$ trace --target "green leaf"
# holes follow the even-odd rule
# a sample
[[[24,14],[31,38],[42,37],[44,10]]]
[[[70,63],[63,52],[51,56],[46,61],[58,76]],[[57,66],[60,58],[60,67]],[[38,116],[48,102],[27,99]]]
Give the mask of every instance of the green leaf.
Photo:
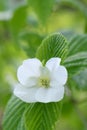
[[[66,40],[62,34],[57,33],[55,34],[50,35],[43,40],[41,45],[40,46],[37,51],[36,56],[38,58],[42,61],[46,61],[45,62],[51,58],[54,57],[59,57],[63,60],[62,61],[66,58],[68,51],[68,42],[67,44]]]
[[[73,37],[76,36],[76,32],[75,32],[72,30],[61,30],[60,33],[61,31],[62,35],[64,35],[68,41],[69,43]]]
[[[61,103],[57,102],[59,103],[46,103],[48,104],[40,103],[32,104],[32,106],[29,106],[25,114],[25,118],[26,126],[27,130],[54,130],[56,121],[57,121],[59,116],[60,116],[61,110]]]
[[[75,81],[75,85],[77,89],[86,90],[87,92],[87,69],[85,69],[85,70],[74,76],[73,79]]]
[[[26,130],[25,126],[24,122],[25,124],[24,119],[24,114],[21,118],[21,119],[17,127],[17,130]]]
[[[20,125],[21,119],[22,121],[23,112],[24,114],[25,106],[26,104],[17,98],[18,97],[13,96],[12,97],[8,103],[8,104],[5,111],[3,121],[3,130],[17,130],[17,129]]]
[[[69,56],[75,54],[79,52],[87,51],[87,35],[85,34],[81,35],[76,35],[73,37],[72,38],[70,42],[69,43],[69,53],[68,54]]]
[[[69,57],[64,61],[64,65],[65,65],[67,69],[69,74],[75,74],[85,69],[86,67],[87,69],[87,52],[80,52],[82,53],[78,53]]]
[[[36,33],[32,32],[25,32],[27,33],[22,33],[20,37],[20,40],[22,48],[23,48],[29,57],[35,57],[36,51],[39,46],[40,45],[43,38],[42,36]],[[23,43],[23,44],[22,45],[22,43]]]
[[[26,10],[26,6],[25,6],[18,8],[14,13],[14,15],[10,22],[10,27],[14,38],[16,39],[21,31],[22,31],[26,23],[26,17],[27,15]]]
[[[30,7],[32,7],[37,15],[41,22],[44,23],[46,22],[48,18],[51,13],[52,8],[54,4],[55,0],[41,0],[43,1],[39,0],[28,0],[29,2]]]

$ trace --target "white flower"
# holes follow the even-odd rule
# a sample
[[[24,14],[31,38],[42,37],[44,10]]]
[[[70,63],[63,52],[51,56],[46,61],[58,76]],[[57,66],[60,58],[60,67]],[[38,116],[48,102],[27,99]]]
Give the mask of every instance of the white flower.
[[[52,58],[46,62],[45,66],[43,66],[41,62],[36,58],[32,58],[34,59],[30,59],[24,60],[23,64],[18,68],[17,76],[20,83],[20,84],[17,85],[14,90],[14,94],[18,97],[25,102],[31,103],[34,102],[44,102],[42,103],[55,102],[60,101],[64,96],[64,86],[67,80],[67,71],[65,67],[61,65],[60,64],[61,59],[59,58]]]

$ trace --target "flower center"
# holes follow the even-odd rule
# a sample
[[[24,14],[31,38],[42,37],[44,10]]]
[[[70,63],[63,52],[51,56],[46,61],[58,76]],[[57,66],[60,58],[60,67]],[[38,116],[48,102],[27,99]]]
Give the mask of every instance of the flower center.
[[[39,83],[39,87],[40,86],[48,88],[50,83],[50,79],[46,77],[40,77],[39,80],[38,85]]]

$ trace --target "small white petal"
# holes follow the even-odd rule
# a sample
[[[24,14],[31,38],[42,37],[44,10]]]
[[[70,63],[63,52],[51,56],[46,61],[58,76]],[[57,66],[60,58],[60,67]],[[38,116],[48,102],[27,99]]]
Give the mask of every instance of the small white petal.
[[[27,87],[22,86],[19,84],[15,87],[14,91],[14,95],[21,99],[23,101],[28,103],[37,102],[35,98],[35,95],[38,89],[37,87],[29,88],[25,88]]]
[[[66,68],[64,66],[60,66],[53,71],[55,72],[52,72],[52,76],[51,83],[52,81],[57,83],[58,84],[65,85],[66,81],[67,81],[68,75]]]
[[[42,67],[44,66],[40,67],[40,76],[43,77],[48,77],[46,76],[50,77],[50,72],[48,68],[46,67]]]
[[[36,77],[30,77],[26,82],[26,86],[24,87],[31,87],[35,86],[38,82],[38,78]]]
[[[53,88],[57,89],[61,87],[59,86],[63,86],[55,79],[54,79],[50,81],[50,87]]]
[[[47,61],[46,66],[50,71],[54,71],[52,70],[56,69],[56,66],[57,68],[60,64],[61,60],[60,58],[51,58],[51,59]]]
[[[30,80],[32,80],[28,78],[37,77],[40,75],[40,68],[42,65],[40,61],[38,59],[34,58],[33,59],[29,59],[24,61],[22,65],[18,68],[17,75],[19,81],[22,85],[26,86],[30,85],[28,86],[31,86]]]
[[[62,100],[62,99],[64,96],[64,87],[63,86],[59,86],[61,87],[57,89],[53,88],[47,88],[49,89],[45,88],[41,88],[37,91],[36,96],[35,96],[37,101],[40,102],[46,103],[51,102],[56,102]]]

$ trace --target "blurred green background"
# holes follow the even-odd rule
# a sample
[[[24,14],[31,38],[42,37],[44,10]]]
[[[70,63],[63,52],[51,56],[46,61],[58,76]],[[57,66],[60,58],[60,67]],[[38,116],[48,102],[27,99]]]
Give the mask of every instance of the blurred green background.
[[[15,85],[18,81],[17,80],[16,74],[18,66],[21,64],[22,60],[23,60],[29,57],[33,57],[35,56],[35,52],[38,47],[41,43],[42,39],[47,35],[54,32],[61,32],[66,36],[67,40],[71,40],[69,39],[76,34],[85,34],[86,36],[87,30],[87,0],[42,0],[44,1],[38,0],[0,0],[0,130],[2,130],[1,126],[1,122],[4,110],[9,99],[11,95]],[[72,100],[70,96],[65,96],[63,108],[61,115],[61,117],[58,122],[57,125],[56,130],[87,130],[87,77],[87,70],[81,72],[77,79],[73,77],[74,82],[71,83],[75,87],[71,88],[73,97],[79,101],[77,102],[73,100]]]

